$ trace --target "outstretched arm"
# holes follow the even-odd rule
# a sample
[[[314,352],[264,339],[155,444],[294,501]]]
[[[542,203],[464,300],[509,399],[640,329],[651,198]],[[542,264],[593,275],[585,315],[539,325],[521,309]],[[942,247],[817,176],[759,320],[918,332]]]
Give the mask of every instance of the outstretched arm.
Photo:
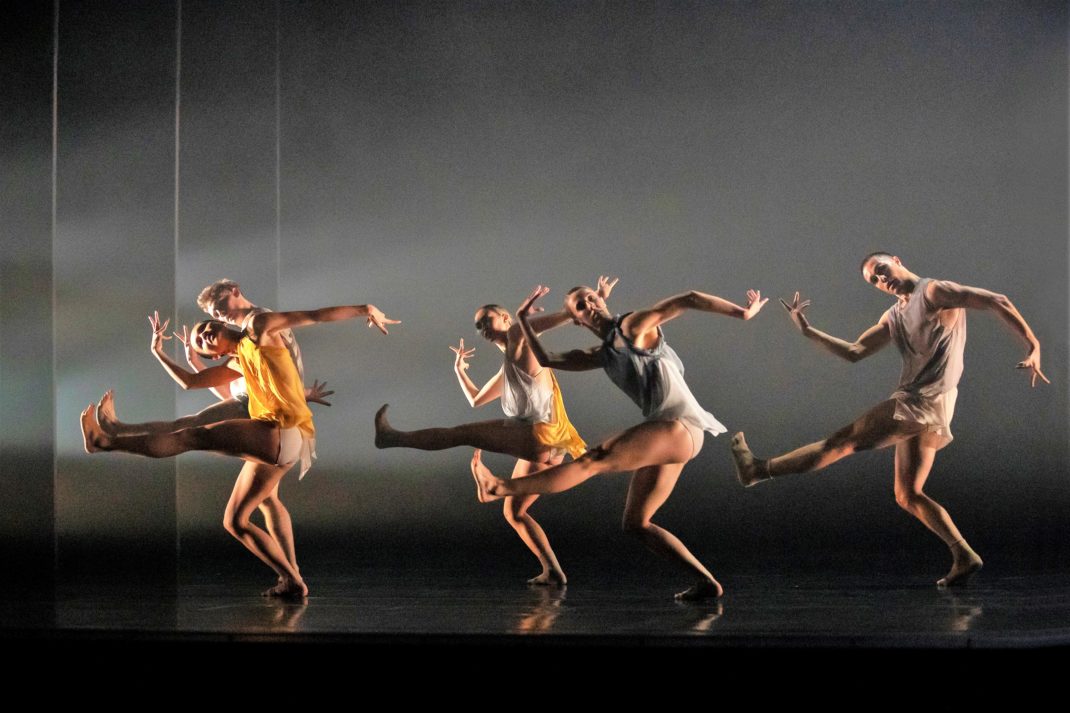
[[[538,335],[566,324],[571,320],[571,316],[563,309],[557,312],[535,315],[529,315],[528,321],[530,326]]]
[[[1029,349],[1026,359],[1017,364],[1017,368],[1030,370],[1031,384],[1034,388],[1038,377],[1048,384],[1050,380],[1041,372],[1041,353],[1039,341],[1024,318],[1006,296],[983,289],[958,284],[950,281],[935,280],[926,285],[926,297],[932,305],[938,308],[969,308],[989,311],[993,312],[1027,343]]]
[[[474,348],[465,348],[462,338],[458,347],[449,347],[456,354],[454,368],[459,384],[471,407],[480,407],[500,397],[501,393],[501,382],[503,374],[501,369],[481,388],[476,385],[466,373],[469,366],[467,359],[474,354]]]
[[[239,377],[239,373],[225,364],[207,368],[199,372],[195,372],[184,369],[167,356],[164,349],[164,341],[171,338],[166,334],[169,319],[160,324],[158,312],[148,318],[153,331],[150,348],[153,354],[168,373],[184,390],[206,388],[227,384]]]
[[[810,305],[810,300],[800,301],[800,295],[797,291],[791,304],[782,299],[780,301],[788,312],[793,322],[803,335],[833,355],[853,363],[865,358],[885,347],[892,340],[887,321],[887,316],[883,314],[879,321],[864,332],[852,343],[820,331],[810,325],[803,311]]]
[[[531,323],[532,313],[542,311],[541,307],[534,306],[534,302],[548,292],[549,288],[541,285],[536,287],[520,306],[517,315],[521,328],[536,359],[541,366],[570,371],[580,371],[600,368],[601,364],[600,346],[582,350],[573,350],[563,353],[548,353],[539,340],[537,331]]]
[[[626,319],[629,336],[641,334],[654,329],[664,323],[676,318],[688,310],[704,311],[745,320],[749,320],[757,314],[769,299],[762,299],[759,291],[749,290],[747,293],[748,301],[745,307],[716,296],[692,290],[688,292],[662,300],[649,309],[635,311]]]
[[[376,327],[384,334],[388,334],[387,325],[400,323],[400,321],[387,318],[383,312],[373,305],[365,305],[339,306],[303,311],[268,312],[257,314],[252,323],[252,332],[258,336],[289,329],[327,322],[340,321],[366,317],[368,327]]]

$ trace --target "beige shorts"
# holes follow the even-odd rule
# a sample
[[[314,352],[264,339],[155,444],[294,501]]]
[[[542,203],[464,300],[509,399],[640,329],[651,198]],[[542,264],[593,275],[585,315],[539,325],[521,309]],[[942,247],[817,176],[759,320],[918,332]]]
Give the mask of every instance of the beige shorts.
[[[921,424],[925,427],[922,432],[929,444],[942,448],[954,439],[950,427],[954,412],[957,396],[957,388],[931,397],[925,397],[898,392],[891,397],[896,403],[893,419]]]
[[[315,457],[314,446],[314,439],[307,438],[298,427],[280,428],[279,435],[279,451],[276,461],[276,465],[281,466],[289,465],[300,460],[301,464],[299,479],[303,477],[310,467]]]
[[[685,427],[692,441],[692,451],[690,459],[694,459],[700,451],[703,445],[705,431],[697,426],[686,421],[678,419],[679,422]]]

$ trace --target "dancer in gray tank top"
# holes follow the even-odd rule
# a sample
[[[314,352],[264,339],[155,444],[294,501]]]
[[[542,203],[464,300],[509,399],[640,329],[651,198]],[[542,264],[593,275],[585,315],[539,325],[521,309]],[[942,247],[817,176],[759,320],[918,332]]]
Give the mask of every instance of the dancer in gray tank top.
[[[678,599],[691,600],[720,597],[724,590],[710,572],[675,535],[650,520],[670,496],[685,464],[699,454],[706,431],[716,435],[727,430],[698,404],[683,379],[683,364],[666,342],[660,326],[692,309],[748,320],[758,313],[766,301],[755,291],[749,291],[746,308],[712,295],[692,291],[663,300],[648,308],[612,318],[603,297],[590,287],[576,287],[567,294],[564,306],[576,324],[586,327],[601,338],[603,344],[589,349],[552,355],[544,350],[531,324],[534,302],[549,291],[539,285],[518,309],[517,318],[540,365],[573,372],[603,368],[612,381],[640,407],[647,420],[607,439],[570,463],[555,466],[525,478],[506,481],[496,478],[482,462],[477,449],[471,465],[481,503],[511,496],[563,492],[601,473],[633,471],[623,518],[624,530],[639,537],[649,549],[679,564],[694,578],[694,585],[676,595]]]
[[[923,492],[936,452],[952,441],[951,424],[962,369],[967,308],[994,312],[1026,342],[1030,352],[1016,367],[1029,371],[1032,387],[1039,379],[1050,383],[1041,370],[1040,344],[1028,324],[1006,296],[944,280],[922,278],[908,270],[896,256],[883,252],[869,254],[860,265],[863,278],[877,289],[896,297],[898,301],[852,344],[812,328],[804,312],[810,301],[801,301],[798,292],[791,304],[780,300],[803,335],[836,356],[855,363],[894,342],[904,361],[899,385],[892,396],[828,438],[766,460],[755,459],[741,431],[733,437],[733,453],[740,482],[747,487],[775,477],[818,470],[858,451],[895,446],[895,497],[900,506],[923,523],[949,546],[953,559],[950,571],[936,583],[941,587],[962,584],[983,565],[980,556],[970,547],[944,508]]]

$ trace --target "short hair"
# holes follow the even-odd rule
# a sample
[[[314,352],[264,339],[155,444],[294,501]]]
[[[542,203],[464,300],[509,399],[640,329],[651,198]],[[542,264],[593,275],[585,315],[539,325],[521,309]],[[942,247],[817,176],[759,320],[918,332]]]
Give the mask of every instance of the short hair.
[[[506,308],[500,305],[491,303],[493,304],[486,304],[480,307],[479,307],[477,311],[486,310],[490,311],[491,310],[496,312],[500,314],[508,315],[511,313]]]
[[[566,297],[571,295],[583,289],[594,289],[584,285],[580,285],[570,289],[566,294]]]
[[[236,288],[240,289],[240,285],[235,281],[228,279],[221,279],[204,288],[197,297],[197,303],[199,308],[205,312],[209,312],[212,308],[222,297],[227,292]]]
[[[891,258],[896,257],[892,254],[885,251],[876,251],[867,255],[860,264],[859,269],[860,273],[862,271],[867,263],[874,258],[884,257]]]

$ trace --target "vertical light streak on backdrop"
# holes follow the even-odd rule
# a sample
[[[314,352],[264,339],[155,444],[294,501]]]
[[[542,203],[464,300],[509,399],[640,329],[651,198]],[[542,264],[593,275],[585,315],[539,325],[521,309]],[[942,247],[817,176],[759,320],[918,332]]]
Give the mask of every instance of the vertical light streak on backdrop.
[[[55,0],[53,14],[52,114],[51,159],[51,213],[50,236],[52,253],[50,263],[52,271],[51,300],[53,316],[56,314],[57,302],[55,269],[56,259],[55,251],[57,230],[58,160],[58,77],[60,0]],[[53,432],[52,436],[53,510],[52,542],[53,568],[58,567],[58,528],[56,528],[54,516],[57,510],[55,480],[58,469],[58,449],[56,445],[55,435],[58,430],[58,418],[57,405],[58,401],[56,373],[57,373],[56,332],[56,321],[53,317],[52,324],[51,352],[52,380],[52,412]]]

